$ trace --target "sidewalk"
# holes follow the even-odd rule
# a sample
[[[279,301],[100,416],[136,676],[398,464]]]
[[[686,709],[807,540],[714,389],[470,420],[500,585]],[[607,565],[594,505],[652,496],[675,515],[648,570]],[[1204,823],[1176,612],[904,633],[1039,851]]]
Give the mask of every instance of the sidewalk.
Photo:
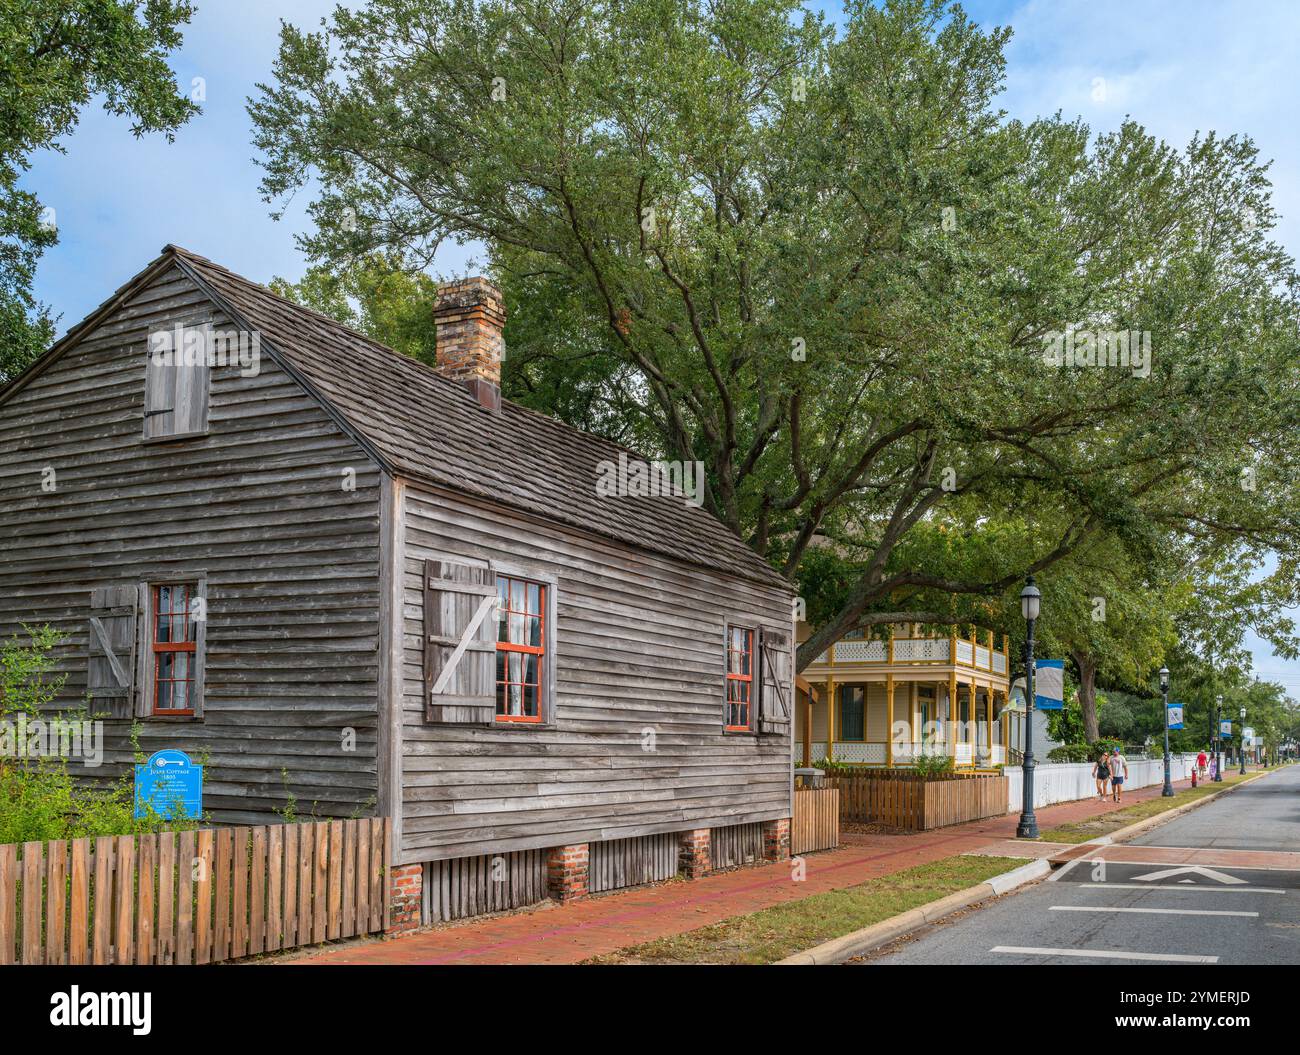
[[[1015,814],[923,833],[899,834],[846,834],[839,850],[807,856],[805,880],[793,883],[788,862],[746,868],[693,881],[675,881],[592,898],[563,906],[552,904],[514,914],[447,925],[403,938],[356,943],[292,959],[295,964],[572,964],[628,946],[679,933],[825,891],[844,888],[948,856],[985,849],[994,841],[1013,839],[1018,818]],[[1158,785],[1125,794],[1123,805],[1087,799],[1036,810],[1040,829],[1095,816],[1159,796]],[[1026,847],[1024,856],[1040,856]]]

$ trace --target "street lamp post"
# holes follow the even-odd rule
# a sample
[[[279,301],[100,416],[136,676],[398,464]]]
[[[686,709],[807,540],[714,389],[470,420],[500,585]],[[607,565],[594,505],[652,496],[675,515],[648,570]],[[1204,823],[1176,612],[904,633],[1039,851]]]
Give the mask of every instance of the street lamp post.
[[[1039,832],[1034,811],[1034,799],[1033,778],[1035,765],[1032,748],[1032,717],[1035,700],[1034,667],[1034,630],[1041,606],[1041,594],[1030,575],[1020,596],[1023,615],[1027,624],[1025,648],[1026,698],[1024,745],[1022,768],[1022,809],[1017,829],[1017,838],[1038,839]]]
[[[1164,772],[1164,782],[1162,790],[1162,797],[1172,797],[1174,793],[1171,778],[1171,759],[1169,743],[1169,721],[1168,702],[1169,672],[1167,667],[1162,666],[1159,671],[1160,685],[1163,700],[1164,712],[1164,750],[1163,754]]]
[[[1223,765],[1222,746],[1221,716],[1223,700],[1223,696],[1219,694],[1216,698],[1215,717],[1215,769],[1214,782],[1222,782],[1222,771]]]
[[[1239,771],[1240,775],[1245,775],[1246,771],[1245,754],[1245,721],[1247,712],[1245,706],[1241,706],[1239,715],[1241,723],[1241,728],[1239,748],[1240,763],[1240,767]]]

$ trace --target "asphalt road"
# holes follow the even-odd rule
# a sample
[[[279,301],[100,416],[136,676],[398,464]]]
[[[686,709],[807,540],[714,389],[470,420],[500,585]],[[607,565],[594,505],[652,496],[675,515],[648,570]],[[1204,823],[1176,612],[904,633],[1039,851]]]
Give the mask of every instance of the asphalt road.
[[[1192,811],[1133,840],[1132,845],[1199,847],[1224,849],[1300,851],[1300,764],[1279,769],[1275,774],[1252,782],[1218,801]]]
[[[1300,964],[1300,870],[1195,864],[1180,862],[1136,863],[1082,861],[1054,872],[1051,878],[942,922],[861,962],[872,964]],[[1300,852],[1300,767],[1291,765],[1150,832],[1132,845],[1202,849]]]

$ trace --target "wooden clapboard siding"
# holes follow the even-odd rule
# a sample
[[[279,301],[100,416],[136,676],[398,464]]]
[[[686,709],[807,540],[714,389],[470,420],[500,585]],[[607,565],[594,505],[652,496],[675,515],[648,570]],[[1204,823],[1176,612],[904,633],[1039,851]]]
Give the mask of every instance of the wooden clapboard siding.
[[[213,370],[209,435],[173,443],[142,443],[146,335],[180,321],[211,320],[215,328],[234,328],[190,280],[172,267],[141,289],[0,406],[0,638],[16,633],[20,623],[50,624],[66,636],[56,658],[67,679],[58,704],[79,704],[86,690],[88,613],[92,587],[203,574],[209,583],[203,720],[144,721],[141,748],[178,747],[207,754],[204,807],[220,823],[263,821],[287,799],[282,770],[301,807],[329,817],[372,811],[377,797],[376,752],[379,657],[379,469],[299,384],[262,352],[260,375],[244,378],[235,366]],[[87,775],[113,778],[132,762],[128,721],[107,722],[105,766]],[[57,491],[41,491],[41,470],[56,470]],[[344,470],[356,471],[356,491],[342,489]],[[344,729],[355,730],[355,751],[344,750]]]
[[[100,838],[86,839],[0,845],[0,964],[202,964],[381,931],[386,923],[381,881],[391,849],[392,823],[376,818]],[[309,874],[309,886],[299,889],[297,904],[321,905],[324,933],[294,926],[293,884],[299,865],[293,853],[278,852],[286,845],[308,845],[322,836],[320,868]],[[519,892],[539,901],[545,897],[545,855],[536,853],[528,884],[515,883]],[[488,911],[501,897],[487,890],[478,911]]]
[[[726,620],[790,630],[789,594],[771,585],[693,567],[642,550],[529,518],[500,507],[407,484],[402,514],[403,600],[401,861],[434,860],[758,821],[790,815],[790,736],[723,733],[724,627]],[[554,651],[546,660],[556,680],[552,723],[512,728],[430,724],[425,721],[422,639],[422,574],[426,558],[491,560],[499,572],[524,574],[549,583],[557,598]]]

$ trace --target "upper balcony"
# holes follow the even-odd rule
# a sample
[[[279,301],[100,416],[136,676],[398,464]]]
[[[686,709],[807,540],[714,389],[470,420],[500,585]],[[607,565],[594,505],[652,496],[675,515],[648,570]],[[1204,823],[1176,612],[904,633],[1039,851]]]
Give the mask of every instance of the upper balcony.
[[[900,668],[913,671],[918,667],[967,669],[1004,678],[1008,676],[1008,642],[1004,635],[1001,649],[996,648],[992,631],[977,630],[969,636],[921,636],[915,626],[893,627],[886,639],[868,639],[861,631],[851,633],[821,654],[802,674],[811,681],[842,668],[879,668],[881,673]]]

